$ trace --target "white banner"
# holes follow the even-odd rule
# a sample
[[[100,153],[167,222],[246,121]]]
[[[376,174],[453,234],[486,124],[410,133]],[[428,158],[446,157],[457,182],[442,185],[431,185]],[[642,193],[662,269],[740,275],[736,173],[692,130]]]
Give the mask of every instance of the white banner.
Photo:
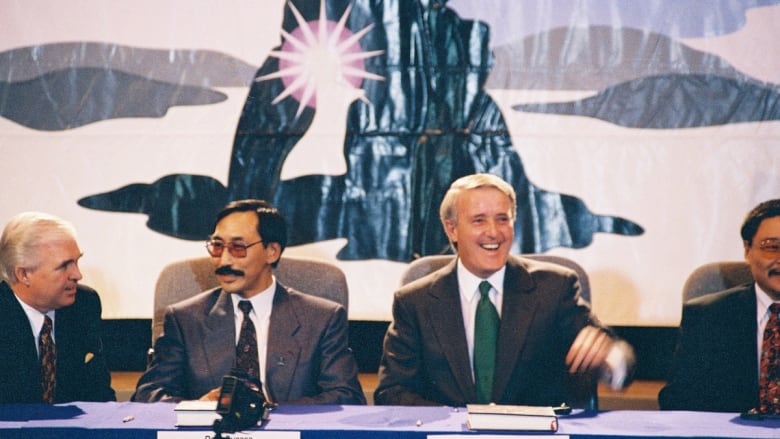
[[[594,233],[578,245],[540,244],[547,252],[572,258],[589,272],[594,310],[604,322],[615,325],[676,325],[679,321],[682,284],[696,266],[710,261],[743,259],[739,228],[746,212],[760,201],[780,197],[780,55],[780,1],[645,1],[556,2],[552,12],[547,1],[450,0],[452,31],[448,38],[420,39],[433,45],[410,48],[393,39],[419,27],[431,11],[409,18],[415,2],[398,2],[404,13],[387,9],[394,3],[326,1],[327,35],[336,35],[340,20],[364,46],[357,82],[306,106],[303,90],[286,100],[292,115],[281,117],[278,133],[294,132],[296,121],[312,119],[307,135],[316,142],[313,152],[290,155],[278,181],[305,182],[306,174],[353,175],[357,147],[384,150],[398,162],[413,162],[415,151],[402,137],[440,136],[443,116],[426,115],[427,131],[381,133],[382,115],[396,120],[420,116],[409,108],[422,92],[464,98],[466,120],[482,122],[491,117],[470,114],[481,85],[465,79],[462,91],[436,88],[436,75],[413,94],[398,97],[393,66],[430,49],[446,55],[457,37],[474,40],[480,28],[495,60],[482,88],[499,112],[508,132],[514,174],[528,179],[529,187],[578,199],[593,216],[622,218],[640,227],[642,233]],[[72,221],[79,232],[84,282],[100,291],[106,318],[151,318],[156,274],[174,260],[206,255],[203,241],[154,230],[146,213],[82,207],[80,200],[132,185],[150,185],[170,175],[197,176],[228,191],[228,196],[243,194],[233,180],[238,161],[250,158],[273,169],[262,154],[238,157],[241,124],[256,105],[270,121],[286,89],[270,84],[261,101],[249,92],[265,85],[253,80],[259,68],[267,75],[280,57],[271,52],[295,37],[312,44],[302,29],[305,21],[318,33],[319,6],[296,6],[282,1],[101,1],[57,2],[32,0],[0,3],[0,174],[4,175],[0,222],[26,209],[45,211]],[[346,258],[340,255],[371,218],[348,218],[340,227],[353,233],[313,239],[287,248],[286,253],[332,260],[346,272],[350,289],[351,320],[389,320],[392,297],[407,262],[395,257]],[[347,185],[343,193],[403,194],[406,188]],[[441,70],[445,78],[471,68],[465,64]],[[478,66],[479,45],[462,56]],[[92,100],[97,86],[116,91]],[[505,163],[499,158],[485,168],[498,171]],[[459,136],[469,132],[455,123],[451,131]],[[199,215],[189,210],[171,223]],[[404,220],[390,217],[397,210],[388,206],[388,223]],[[285,22],[299,31],[279,33]],[[105,117],[89,119],[99,105]],[[372,238],[384,245],[382,229]],[[79,79],[96,70],[91,83]],[[439,204],[434,195],[421,202]],[[148,196],[142,205],[161,199]],[[496,145],[478,144],[482,151]],[[387,20],[372,22],[374,14]]]

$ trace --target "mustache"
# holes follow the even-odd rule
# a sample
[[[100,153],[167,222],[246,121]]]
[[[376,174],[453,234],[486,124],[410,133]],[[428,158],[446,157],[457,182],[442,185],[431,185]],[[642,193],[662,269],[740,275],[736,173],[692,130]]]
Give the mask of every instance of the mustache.
[[[218,275],[225,275],[244,276],[245,273],[243,271],[234,269],[232,267],[228,266],[221,266],[215,270],[215,274]]]

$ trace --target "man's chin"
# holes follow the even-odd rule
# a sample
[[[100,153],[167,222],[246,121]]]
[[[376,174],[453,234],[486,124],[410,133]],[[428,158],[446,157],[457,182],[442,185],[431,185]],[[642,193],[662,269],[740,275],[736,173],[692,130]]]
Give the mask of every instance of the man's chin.
[[[75,291],[71,292],[66,292],[66,293],[59,302],[59,308],[67,307],[73,305],[75,302],[76,298]]]
[[[241,293],[242,289],[240,283],[233,281],[228,282],[226,281],[220,281],[220,286],[222,290],[228,293],[232,294]]]
[[[223,289],[228,288],[232,285],[234,285],[242,279],[240,276],[224,274],[216,275],[218,280]]]

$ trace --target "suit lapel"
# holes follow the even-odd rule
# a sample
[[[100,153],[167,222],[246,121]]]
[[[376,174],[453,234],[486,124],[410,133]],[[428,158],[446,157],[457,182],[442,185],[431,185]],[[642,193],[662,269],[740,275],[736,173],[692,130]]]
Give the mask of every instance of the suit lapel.
[[[301,325],[290,298],[286,290],[281,284],[277,283],[270,319],[266,358],[266,388],[270,393],[269,397],[272,401],[289,400],[290,387],[294,381],[293,377],[300,357],[301,347],[295,336]]]
[[[504,283],[503,301],[497,351],[496,368],[494,379],[493,393],[494,399],[500,400],[503,390],[507,388],[514,367],[509,367],[506,365],[517,365],[519,356],[527,339],[529,327],[538,303],[536,299],[537,295],[529,294],[536,292],[536,285],[527,270],[521,265],[510,258],[507,264]]]
[[[432,326],[442,352],[447,359],[456,382],[463,396],[463,400],[473,401],[476,397],[476,391],[472,376],[471,365],[465,333],[457,279],[456,258],[447,267],[447,272],[432,285],[429,291],[429,296],[431,300],[427,301],[426,315]]]
[[[204,354],[202,360],[213,376],[233,368],[235,361],[235,320],[232,301],[230,294],[218,289],[219,292],[214,304],[209,310],[205,318],[204,332],[202,341]]]

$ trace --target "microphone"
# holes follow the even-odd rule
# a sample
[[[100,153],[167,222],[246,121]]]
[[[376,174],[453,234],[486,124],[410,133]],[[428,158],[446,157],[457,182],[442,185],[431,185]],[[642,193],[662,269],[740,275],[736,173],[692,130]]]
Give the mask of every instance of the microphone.
[[[272,404],[268,403],[263,393],[260,381],[256,378],[248,376],[242,369],[235,368],[228,374],[223,377],[216,411],[222,418],[214,421],[213,430],[216,434],[215,439],[222,438],[221,432],[232,433],[257,426],[258,422],[263,422],[267,420],[269,411],[273,408]]]

